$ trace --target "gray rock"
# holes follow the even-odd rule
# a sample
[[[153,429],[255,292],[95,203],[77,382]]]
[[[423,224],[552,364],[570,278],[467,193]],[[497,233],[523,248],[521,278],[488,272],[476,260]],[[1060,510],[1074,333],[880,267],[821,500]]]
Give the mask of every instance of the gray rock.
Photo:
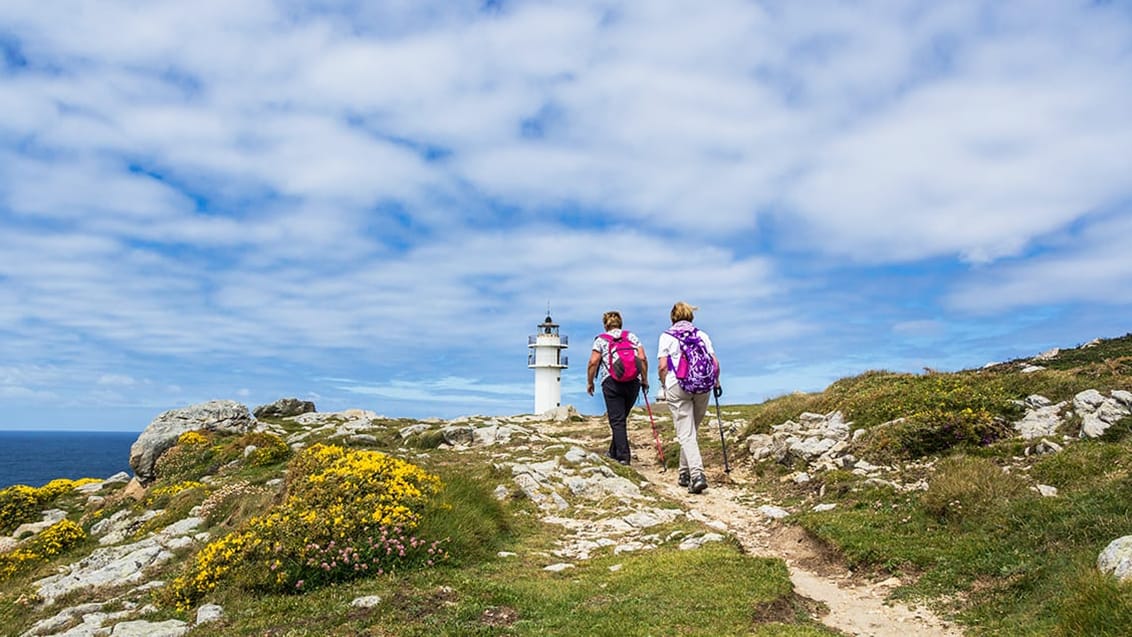
[[[1121,582],[1132,581],[1132,535],[1119,538],[1108,545],[1098,557],[1097,566],[1101,572],[1115,576]]]
[[[471,426],[455,425],[445,427],[440,430],[445,442],[446,443],[455,446],[472,446],[475,442],[475,428]]]
[[[1114,390],[1109,393],[1117,402],[1127,408],[1132,409],[1132,392],[1121,390]]]
[[[273,403],[266,405],[260,405],[254,409],[253,413],[256,418],[285,418],[298,416],[302,414],[316,412],[315,404],[310,401],[303,401],[296,398],[281,398]]]
[[[216,604],[204,604],[198,608],[195,621],[195,625],[199,625],[212,622],[217,621],[223,618],[224,614],[223,608]]]
[[[174,557],[174,550],[196,540],[185,535],[192,532],[203,521],[199,518],[187,518],[167,527],[162,532],[130,544],[100,548],[56,574],[32,583],[40,597],[49,604],[59,597],[74,591],[95,589],[126,584],[136,584],[146,581],[146,569],[165,563]]]
[[[178,437],[187,431],[202,430],[233,434],[247,433],[254,428],[255,422],[246,406],[230,400],[217,400],[180,409],[169,410],[159,415],[141,434],[130,448],[130,465],[141,483],[146,484],[155,480],[154,465],[161,454],[176,444]]]
[[[368,609],[373,608],[381,604],[382,598],[377,595],[370,595],[356,598],[351,601],[350,606],[354,608],[359,608]]]
[[[702,547],[706,543],[724,541],[724,536],[717,533],[705,533],[705,534],[684,539],[680,544],[678,548],[681,550],[689,550]]]
[[[758,511],[764,515],[772,519],[780,519],[790,516],[789,512],[779,507],[768,505],[763,505],[758,507]]]
[[[1122,401],[1117,398],[1106,398],[1096,390],[1091,389],[1078,393],[1073,400],[1074,409],[1082,419],[1080,438],[1095,438],[1104,434],[1110,426],[1132,413],[1129,407],[1125,406]]]
[[[190,628],[188,624],[180,620],[172,619],[161,622],[151,622],[143,620],[128,621],[117,624],[110,633],[111,637],[179,637],[188,632]]]
[[[1040,396],[1033,395],[1027,398],[1025,402],[1028,408],[1022,419],[1013,424],[1014,428],[1022,438],[1028,440],[1053,435],[1062,422],[1060,414],[1065,402],[1054,404]]]
[[[419,434],[430,429],[430,425],[418,423],[416,424],[404,427],[398,431],[400,438],[405,439],[409,438],[411,436]]]
[[[58,509],[52,509],[41,512],[42,519],[37,522],[23,524],[17,527],[12,534],[12,537],[18,540],[38,534],[41,531],[63,520],[67,516],[65,511]]]

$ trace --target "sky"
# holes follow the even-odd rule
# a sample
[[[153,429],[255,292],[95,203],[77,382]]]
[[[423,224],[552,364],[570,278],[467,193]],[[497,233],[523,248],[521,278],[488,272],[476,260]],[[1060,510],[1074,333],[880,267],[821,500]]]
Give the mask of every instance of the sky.
[[[674,301],[692,302],[721,359],[725,403],[753,403],[873,369],[914,372],[966,369],[1132,332],[1132,3],[1071,1],[677,1],[247,0],[53,2],[4,0],[0,13],[0,429],[141,430],[161,412],[219,398],[257,406],[288,396],[314,401],[320,412],[362,407],[389,417],[512,415],[533,411],[533,371],[527,368],[527,339],[549,312],[569,341],[561,401],[587,414],[603,413],[602,400],[585,394],[585,364],[604,311],[617,308],[653,355]]]

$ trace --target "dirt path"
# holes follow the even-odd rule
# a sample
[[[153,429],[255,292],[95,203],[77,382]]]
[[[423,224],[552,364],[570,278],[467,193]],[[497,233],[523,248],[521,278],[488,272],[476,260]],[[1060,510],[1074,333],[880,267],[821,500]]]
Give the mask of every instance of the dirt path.
[[[779,522],[759,511],[759,506],[775,504],[766,500],[758,501],[755,492],[743,487],[742,468],[733,467],[730,477],[720,468],[708,468],[709,490],[696,496],[676,484],[677,474],[673,469],[665,472],[655,463],[656,451],[650,428],[637,426],[639,422],[630,421],[630,441],[635,460],[633,467],[663,496],[682,503],[689,516],[735,536],[751,555],[782,559],[787,565],[797,594],[824,605],[829,612],[819,617],[825,625],[851,635],[877,637],[959,637],[964,633],[956,626],[942,620],[928,609],[886,601],[892,589],[900,584],[896,579],[875,582],[861,581],[798,527]],[[593,418],[593,450],[608,446],[608,429],[604,419]]]

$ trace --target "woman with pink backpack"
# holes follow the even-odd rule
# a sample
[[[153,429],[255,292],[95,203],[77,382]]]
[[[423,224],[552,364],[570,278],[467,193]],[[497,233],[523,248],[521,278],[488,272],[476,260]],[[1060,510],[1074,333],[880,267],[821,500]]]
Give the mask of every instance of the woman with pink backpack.
[[[606,331],[594,338],[591,356],[587,366],[587,393],[592,396],[595,389],[595,378],[601,370],[606,375],[601,385],[611,432],[611,443],[606,455],[624,465],[630,465],[631,455],[627,434],[626,421],[642,387],[647,391],[648,383],[646,353],[638,337],[622,328],[622,317],[618,311],[608,311],[603,314],[603,326]]]
[[[722,392],[719,380],[720,368],[709,335],[693,326],[695,307],[681,301],[673,305],[670,315],[672,327],[659,336],[658,351],[658,373],[662,392],[672,414],[677,441],[680,445],[678,484],[687,487],[690,493],[700,494],[708,487],[697,439],[698,427],[706,414],[710,393],[714,392],[717,398]]]

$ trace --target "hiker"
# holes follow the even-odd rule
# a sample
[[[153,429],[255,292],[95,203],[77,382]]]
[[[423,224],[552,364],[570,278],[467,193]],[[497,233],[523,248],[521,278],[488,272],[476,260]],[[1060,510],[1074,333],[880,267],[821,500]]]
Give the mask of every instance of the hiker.
[[[706,413],[709,400],[709,393],[714,392],[717,397],[722,394],[719,378],[719,365],[709,335],[693,326],[695,307],[681,301],[673,305],[670,314],[672,327],[660,335],[658,346],[658,374],[662,391],[672,415],[677,440],[680,446],[678,485],[687,487],[690,493],[700,494],[708,487],[697,439],[698,428]]]
[[[644,348],[637,336],[622,328],[622,317],[618,311],[607,311],[602,316],[604,332],[594,338],[591,356],[587,366],[587,393],[592,396],[594,392],[594,381],[599,372],[604,372],[604,379],[601,384],[608,419],[611,430],[611,443],[606,455],[624,465],[630,465],[631,456],[626,427],[627,416],[634,405],[641,388],[648,389],[647,360]]]

